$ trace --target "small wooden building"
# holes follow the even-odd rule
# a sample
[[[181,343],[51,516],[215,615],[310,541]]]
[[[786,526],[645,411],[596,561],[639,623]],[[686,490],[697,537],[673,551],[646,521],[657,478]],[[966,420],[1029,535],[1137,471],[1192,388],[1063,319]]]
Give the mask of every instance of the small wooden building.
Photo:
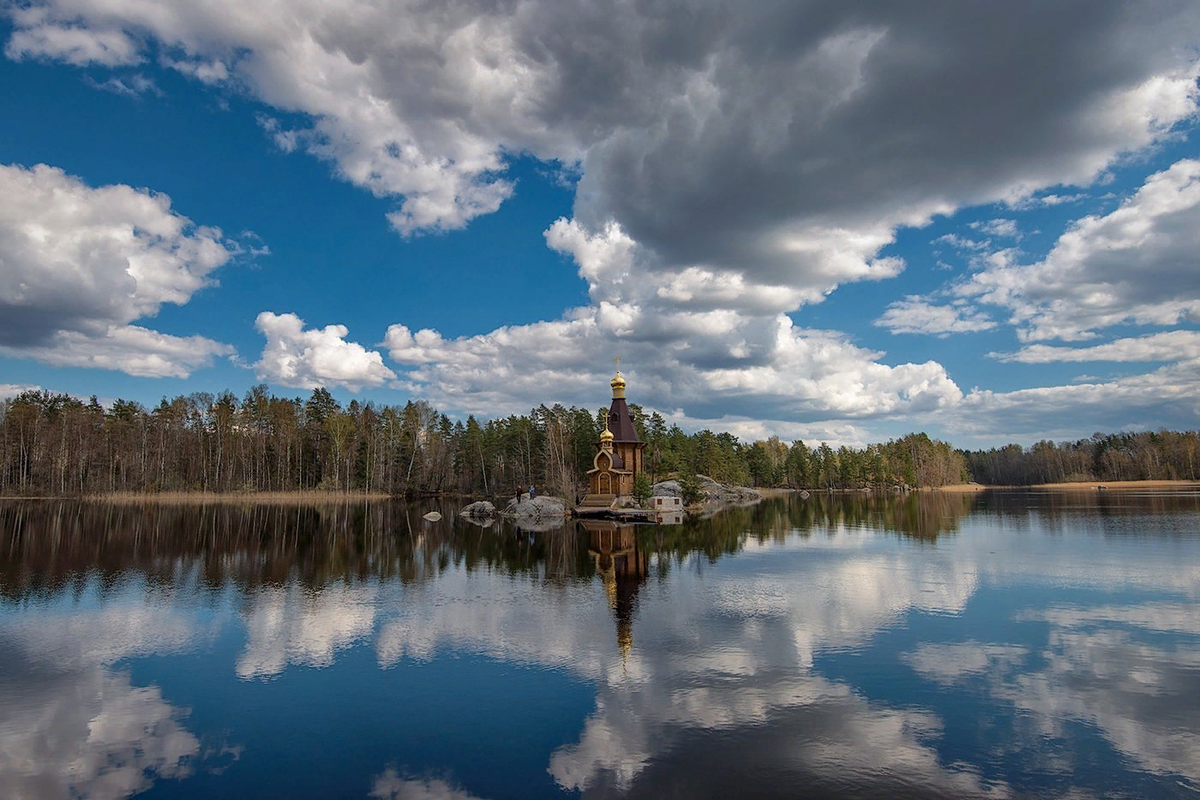
[[[612,390],[612,401],[605,428],[600,437],[599,448],[593,460],[593,469],[588,471],[590,497],[612,497],[632,494],[636,476],[643,471],[643,452],[647,444],[639,440],[625,397],[626,382],[619,370],[610,383]]]

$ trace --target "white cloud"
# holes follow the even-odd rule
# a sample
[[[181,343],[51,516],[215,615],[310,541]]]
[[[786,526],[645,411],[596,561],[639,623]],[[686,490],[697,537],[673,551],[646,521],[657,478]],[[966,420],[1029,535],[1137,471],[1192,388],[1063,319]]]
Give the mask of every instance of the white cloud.
[[[41,386],[30,384],[0,384],[0,400],[14,397],[28,391],[37,391],[41,389]]]
[[[256,327],[267,339],[261,358],[253,367],[259,379],[291,387],[310,389],[339,385],[356,392],[363,387],[380,386],[394,379],[397,375],[383,365],[381,354],[366,349],[358,343],[345,341],[349,329],[342,325],[329,325],[322,329],[305,330],[303,320],[291,313],[278,314],[263,311],[256,319]]]
[[[13,21],[18,27],[5,45],[5,55],[13,59],[36,58],[57,59],[77,66],[94,65],[111,67],[136,64],[143,60],[137,43],[127,34],[119,30],[74,24],[67,20],[53,22],[48,9],[33,6],[11,10]]]
[[[1200,160],[1183,159],[1164,171],[1149,176],[1142,187],[1117,209],[1107,215],[1083,217],[1064,233],[1043,261],[1027,266],[1001,261],[977,273],[956,289],[962,295],[1010,309],[1012,320],[1023,340],[1059,339],[1073,341],[1095,337],[1095,330],[1122,323],[1169,325],[1200,320],[1200,272],[1197,259],[1200,252]]]
[[[1028,345],[1013,353],[992,353],[991,356],[1005,362],[1038,363],[1105,361],[1116,362],[1179,361],[1200,359],[1200,332],[1178,330],[1131,338],[1122,338],[1104,344],[1087,347],[1077,347],[1038,345]]]
[[[621,353],[632,398],[653,408],[677,409],[691,418],[712,418],[727,398],[738,398],[745,415],[768,419],[767,409],[778,413],[780,421],[876,416],[939,408],[956,402],[962,395],[940,365],[932,363],[885,366],[877,361],[880,354],[854,346],[840,335],[826,331],[797,330],[785,314],[766,319],[746,318],[727,312],[653,314],[635,306],[619,307],[601,303],[554,322],[502,328],[492,333],[449,340],[428,329],[414,334],[402,325],[391,325],[384,342],[393,361],[416,366],[403,376],[410,386],[435,402],[489,415],[525,410],[540,402],[591,405],[612,371],[606,359],[580,365],[580,354]]]
[[[470,0],[432,7],[396,2],[264,2],[248,8],[234,0],[111,3],[100,0],[43,0],[8,12],[15,27],[5,49],[10,58],[53,58],[76,64],[129,65],[157,47],[165,64],[201,80],[238,86],[279,110],[307,115],[312,122],[275,133],[288,143],[334,162],[343,178],[400,204],[389,217],[401,231],[456,228],[497,207],[514,189],[504,173],[508,156],[520,152],[581,169],[578,222],[595,234],[613,219],[668,265],[799,273],[801,283],[820,273],[825,240],[890,239],[892,228],[985,200],[1019,200],[1051,187],[1092,181],[1119,154],[1149,145],[1195,111],[1195,18],[1166,1],[1143,13],[1092,14],[1088,20],[1038,4],[1010,9],[1011,19],[1037,14],[1038,34],[974,7],[897,7],[851,2],[820,16],[769,0],[731,18],[722,7],[665,6],[602,8],[580,2],[483,3]],[[997,53],[1023,52],[1039,70],[996,68]],[[963,108],[960,87],[967,74],[990,102]]]
[[[0,353],[20,357],[29,357],[53,366],[91,367],[118,370],[133,376],[186,378],[197,369],[209,366],[215,357],[234,355],[233,347],[200,336],[178,337],[160,333],[140,327],[130,325],[111,328],[102,335],[96,336],[76,331],[57,331],[44,344],[15,347],[0,346]]]
[[[933,240],[933,244],[945,244],[950,246],[957,250],[978,251],[986,249],[990,244],[990,240],[981,240],[968,238],[952,233],[948,233]]]
[[[944,337],[952,333],[968,333],[994,329],[998,324],[980,310],[971,307],[960,301],[947,305],[934,305],[924,298],[910,294],[902,300],[891,303],[882,316],[873,322],[877,326],[887,328],[893,333],[906,333],[934,335]]]
[[[1098,430],[1143,430],[1148,427],[1181,430],[1194,429],[1200,414],[1200,371],[1194,361],[1168,365],[1148,373],[1089,383],[1029,388],[1005,392],[974,389],[965,396],[962,403],[941,421],[951,432],[987,438],[983,443],[1040,439],[1073,439]]]
[[[229,346],[198,336],[184,338],[158,333],[129,323],[155,315],[164,303],[182,304],[211,282],[211,273],[230,259],[232,252],[217,229],[196,226],[171,210],[169,197],[122,185],[92,188],[59,169],[40,164],[31,168],[0,165],[0,353],[20,357],[30,357],[58,365],[93,366],[120,370],[136,375],[186,377],[192,370],[209,364],[214,356],[231,353]]]
[[[870,432],[861,426],[841,420],[829,420],[801,423],[770,419],[749,419],[731,416],[716,418],[693,418],[681,413],[672,413],[662,415],[668,425],[677,425],[684,430],[710,430],[717,433],[727,432],[746,442],[761,440],[776,436],[787,442],[802,441],[813,448],[824,442],[835,448],[845,446],[862,449],[874,441]]]
[[[162,97],[163,93],[154,80],[140,73],[136,73],[124,78],[114,76],[102,82],[98,82],[92,79],[86,79],[89,84],[95,88],[112,93],[129,97],[135,97],[145,94],[151,94]]]
[[[548,384],[567,402],[591,403],[602,371],[585,360],[618,351],[641,369],[646,402],[699,418],[721,418],[716,401],[738,398],[743,414],[790,423],[949,409],[962,394],[937,363],[895,365],[830,333],[794,330],[784,315],[821,300],[842,283],[895,277],[906,265],[882,254],[898,227],[920,225],[965,206],[991,202],[1046,205],[1070,200],[1069,189],[1101,180],[1117,160],[1174,135],[1196,113],[1199,21],[1185,4],[1156,0],[1134,13],[1117,2],[1085,17],[1040,3],[900,5],[847,2],[824,14],[783,0],[762,0],[746,9],[677,3],[607,7],[576,0],[499,4],[470,0],[430,5],[352,0],[303,2],[39,0],[6,12],[13,22],[8,57],[56,59],[75,64],[129,66],[155,53],[162,63],[200,81],[237,88],[268,105],[262,125],[281,147],[328,159],[342,178],[394,204],[387,216],[401,233],[456,229],[495,209],[516,190],[506,167],[517,153],[559,165],[579,176],[572,218],[549,225],[547,244],[574,257],[593,304],[556,320],[454,340],[393,325],[386,343],[398,363],[415,365],[400,381],[448,409],[497,414],[543,402]],[[391,373],[335,326],[314,332],[292,325],[269,336],[259,375],[293,386],[382,384]],[[1019,299],[998,265],[981,271],[1005,285],[970,289],[977,299],[1009,307],[1029,338],[1086,333],[1088,323],[1052,301],[1083,307],[1096,300],[1055,285]],[[896,327],[934,333],[987,329],[994,323],[966,306],[907,308],[888,311]],[[1114,319],[1159,320],[1197,310],[1168,298],[1116,312]],[[963,105],[963,85],[989,102]],[[1038,68],[1011,68],[1013,51]],[[340,353],[317,366],[305,355]],[[993,236],[1010,235],[999,219]]]
[[[1021,238],[1020,230],[1015,220],[1002,218],[995,218],[990,220],[973,222],[968,225],[974,230],[977,230],[987,235],[1002,238],[1012,238],[1017,239]]]
[[[1087,198],[1086,193],[1079,193],[1064,195],[1051,193],[1043,195],[1027,197],[1011,201],[1007,204],[1015,210],[1026,210],[1043,207],[1052,207],[1060,205],[1077,203]]]

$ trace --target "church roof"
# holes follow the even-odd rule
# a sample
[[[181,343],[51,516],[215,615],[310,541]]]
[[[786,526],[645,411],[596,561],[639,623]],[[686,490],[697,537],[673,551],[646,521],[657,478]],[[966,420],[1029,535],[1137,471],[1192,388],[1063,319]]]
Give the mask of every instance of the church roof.
[[[613,442],[636,443],[640,442],[627,405],[625,397],[613,398],[608,417],[608,428],[613,433]]]

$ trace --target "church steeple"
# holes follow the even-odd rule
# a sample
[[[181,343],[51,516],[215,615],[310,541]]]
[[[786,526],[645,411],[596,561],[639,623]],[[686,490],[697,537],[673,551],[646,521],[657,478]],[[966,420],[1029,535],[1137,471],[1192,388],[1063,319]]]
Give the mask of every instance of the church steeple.
[[[625,399],[625,392],[626,382],[619,370],[618,370],[613,378],[610,382],[610,386],[612,387],[613,399]]]
[[[613,435],[615,443],[640,443],[639,439],[629,411],[625,395],[626,381],[619,369],[610,382],[612,390],[612,401],[606,425]]]
[[[618,369],[610,384],[613,396],[600,438],[598,450],[593,459],[593,469],[589,470],[589,498],[608,498],[611,504],[613,496],[625,496],[633,494],[635,479],[643,471],[642,458],[646,444],[639,439],[625,397],[626,380]]]

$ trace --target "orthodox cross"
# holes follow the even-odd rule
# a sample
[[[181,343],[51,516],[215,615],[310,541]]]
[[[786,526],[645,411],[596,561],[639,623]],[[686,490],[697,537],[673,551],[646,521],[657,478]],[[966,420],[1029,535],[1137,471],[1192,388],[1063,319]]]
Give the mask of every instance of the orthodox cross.
[[[619,373],[620,363],[621,357],[618,355],[613,359],[617,366],[617,370]]]

